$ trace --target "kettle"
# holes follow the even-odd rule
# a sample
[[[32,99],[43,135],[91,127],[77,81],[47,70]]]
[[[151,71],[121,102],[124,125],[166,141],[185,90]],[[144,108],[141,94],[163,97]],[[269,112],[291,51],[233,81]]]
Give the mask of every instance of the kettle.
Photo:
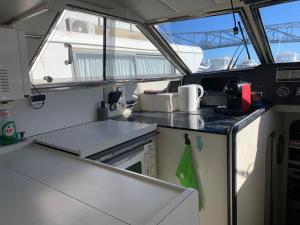
[[[181,86],[178,88],[179,100],[179,107],[180,111],[189,111],[187,112],[196,111],[200,106],[200,100],[204,94],[204,90],[202,86],[201,85],[191,84],[189,85],[185,85]]]

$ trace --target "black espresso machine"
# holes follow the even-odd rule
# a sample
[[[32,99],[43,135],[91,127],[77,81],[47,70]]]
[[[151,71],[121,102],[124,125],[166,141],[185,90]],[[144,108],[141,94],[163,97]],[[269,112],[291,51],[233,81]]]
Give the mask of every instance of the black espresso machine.
[[[246,113],[250,111],[251,105],[251,84],[247,82],[231,80],[226,84],[225,89],[227,96],[227,105],[226,114],[235,115],[241,115]]]

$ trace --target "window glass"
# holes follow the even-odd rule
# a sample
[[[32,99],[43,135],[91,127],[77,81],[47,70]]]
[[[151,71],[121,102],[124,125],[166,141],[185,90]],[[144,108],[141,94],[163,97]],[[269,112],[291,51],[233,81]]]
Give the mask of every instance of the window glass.
[[[266,7],[261,8],[260,11],[261,16],[264,27],[274,59],[276,63],[293,62],[300,62],[299,52],[300,54],[300,16],[299,12],[300,8],[300,1],[291,1],[293,2],[284,3]]]
[[[162,23],[155,26],[160,33],[175,51],[182,60],[189,68],[193,73],[197,73],[240,68],[252,67],[257,66],[260,62],[244,27],[239,14],[235,14],[237,21],[241,24],[250,54],[250,58],[248,57],[244,42],[243,41],[241,31],[235,35],[233,33],[233,28],[234,24],[232,14],[226,14],[224,15],[212,16],[203,18],[199,18],[173,22]]]
[[[119,80],[128,79],[141,79],[176,76],[176,72],[174,67],[157,49],[138,29],[135,24],[109,19],[107,19],[107,60],[106,75],[107,79]]]
[[[53,78],[53,83],[78,81],[99,80],[103,80],[103,64],[102,60],[103,54],[103,18],[85,13],[65,10],[49,37],[31,68],[30,73],[33,82],[37,84],[47,83],[44,77],[49,76]],[[73,62],[66,62],[73,58]],[[69,47],[65,44],[70,44]]]
[[[103,71],[104,71],[103,64],[103,39],[104,18],[95,15],[69,10],[65,10],[50,34],[48,39],[30,69],[30,73],[32,80],[35,84],[42,84],[47,83],[46,78],[49,76],[53,78],[53,83],[100,80],[104,80]],[[152,78],[157,78],[175,76],[179,75],[176,69],[139,30],[135,24],[109,19],[107,17],[106,64],[106,80],[113,80],[143,79]]]

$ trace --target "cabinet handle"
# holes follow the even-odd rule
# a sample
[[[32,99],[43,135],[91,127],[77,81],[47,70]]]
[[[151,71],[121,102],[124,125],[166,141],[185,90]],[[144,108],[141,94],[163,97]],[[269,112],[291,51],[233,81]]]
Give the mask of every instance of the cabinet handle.
[[[276,142],[276,134],[273,130],[268,137],[267,144],[266,159],[265,164],[266,162],[265,169],[266,176],[265,185],[265,225],[271,225],[273,224],[274,210],[273,206],[274,192],[273,185],[274,181],[273,179],[274,167],[274,158]]]
[[[277,163],[279,166],[282,162],[284,157],[284,138],[282,134],[278,139],[277,144],[277,153],[276,151],[277,155]]]

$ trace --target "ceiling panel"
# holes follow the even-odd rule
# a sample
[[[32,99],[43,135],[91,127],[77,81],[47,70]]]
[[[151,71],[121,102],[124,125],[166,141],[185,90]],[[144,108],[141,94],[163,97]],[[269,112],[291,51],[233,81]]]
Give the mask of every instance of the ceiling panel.
[[[113,10],[117,8],[119,8],[120,5],[116,2],[118,1],[112,0],[75,0],[78,2],[87,3],[91,5],[91,6],[93,5],[98,7],[101,8],[108,10]]]
[[[88,8],[90,7],[96,10],[101,10],[108,11],[112,14],[116,13],[119,17],[122,10],[123,10],[122,16],[137,16],[135,19],[141,18],[143,20],[149,20],[175,17],[182,14],[197,11],[202,12],[213,9],[222,5],[228,5],[229,0],[0,0],[0,23],[5,22],[23,13],[42,2],[47,2],[57,10],[61,11],[65,4],[70,3],[76,5],[81,5],[88,4]],[[235,2],[239,2],[239,0],[235,0]]]
[[[1,0],[0,3],[0,24],[5,22],[21,14],[44,1],[42,0]]]
[[[127,9],[131,11],[138,16],[146,20],[155,18],[160,17],[164,15],[168,15],[174,13],[175,11],[171,8],[158,0],[117,0],[119,3],[121,5]]]
[[[191,11],[191,10],[208,8],[212,7],[216,5],[216,2],[213,0],[197,0],[199,1],[191,0],[159,0],[178,12]]]
[[[228,9],[230,6],[230,0],[115,0],[123,7],[137,15],[142,18],[146,20],[152,20],[159,19],[170,18],[187,15],[194,14],[198,12],[201,13],[205,13],[211,11],[224,9]],[[241,4],[240,0],[234,0],[234,5]]]
[[[50,11],[48,11],[41,14],[35,16],[31,18],[26,19],[16,23],[14,26],[15,28],[20,29],[26,31],[27,34],[41,35],[45,35],[56,15],[56,12]]]

